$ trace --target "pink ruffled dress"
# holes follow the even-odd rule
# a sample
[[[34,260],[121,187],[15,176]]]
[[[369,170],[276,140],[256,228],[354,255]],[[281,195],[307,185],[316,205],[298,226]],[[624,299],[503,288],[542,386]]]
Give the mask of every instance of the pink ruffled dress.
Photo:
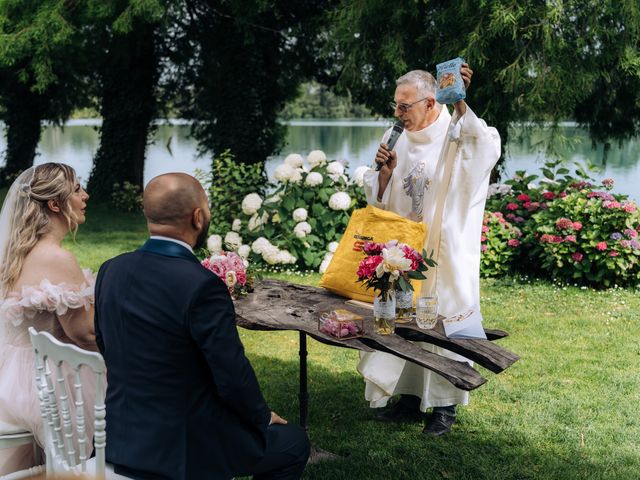
[[[27,328],[32,326],[38,331],[47,331],[63,343],[74,343],[66,336],[58,317],[65,314],[70,310],[82,308],[88,311],[94,302],[94,288],[95,278],[90,270],[84,270],[85,282],[75,287],[63,283],[55,285],[45,279],[38,285],[23,287],[20,292],[11,292],[0,304],[0,319],[4,342],[0,347],[0,432],[30,431],[34,433],[38,444],[42,447],[44,440],[44,434],[40,409],[34,378],[34,357]],[[12,449],[0,449],[0,475],[27,468],[42,463],[40,458],[34,458],[32,446],[29,445]],[[85,422],[88,438],[93,437],[93,406],[95,383],[88,372],[82,375],[84,384],[83,390],[85,410]],[[66,375],[67,390],[74,397],[73,382],[73,374],[70,369]]]

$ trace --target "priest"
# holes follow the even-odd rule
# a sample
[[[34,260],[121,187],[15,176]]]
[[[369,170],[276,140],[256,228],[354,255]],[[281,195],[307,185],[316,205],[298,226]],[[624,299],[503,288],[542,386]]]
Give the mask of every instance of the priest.
[[[472,308],[479,308],[480,241],[484,208],[491,171],[502,151],[498,131],[478,118],[463,100],[454,103],[452,116],[446,106],[436,102],[436,80],[427,71],[415,70],[397,78],[393,106],[395,116],[404,123],[404,130],[391,151],[385,145],[391,131],[386,131],[376,155],[377,170],[369,170],[364,176],[364,186],[369,204],[427,224],[428,229],[425,250],[433,253],[438,265],[427,272],[428,278],[422,283],[422,295],[437,295],[440,315],[450,316]],[[438,436],[450,432],[456,417],[456,405],[468,405],[469,393],[455,387],[439,375],[389,354],[376,352],[363,354],[357,369],[365,379],[365,397],[373,408],[386,407],[390,397],[400,395],[397,402],[377,415],[380,420],[397,421],[409,418],[422,419],[428,408],[433,410],[425,421],[424,434]],[[428,344],[421,344],[425,349],[459,361],[469,361],[447,350]],[[460,73],[467,90],[474,72],[463,62]]]

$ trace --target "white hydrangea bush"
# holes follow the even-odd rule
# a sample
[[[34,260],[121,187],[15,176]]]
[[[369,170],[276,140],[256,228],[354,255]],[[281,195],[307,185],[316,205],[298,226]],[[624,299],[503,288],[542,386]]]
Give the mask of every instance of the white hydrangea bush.
[[[290,154],[274,170],[275,183],[270,185],[269,193],[263,197],[254,192],[243,198],[241,211],[236,213],[231,232],[214,232],[209,241],[212,247],[232,249],[251,262],[270,267],[280,266],[302,270],[324,271],[335,251],[353,210],[367,206],[362,183],[366,167],[359,167],[354,173],[354,178],[350,180],[345,162],[329,160],[322,150],[312,150],[306,157],[297,153]]]

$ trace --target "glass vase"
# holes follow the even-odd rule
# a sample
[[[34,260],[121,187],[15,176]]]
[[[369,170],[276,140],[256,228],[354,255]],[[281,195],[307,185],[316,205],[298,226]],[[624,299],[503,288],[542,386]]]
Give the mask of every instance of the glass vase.
[[[396,319],[395,317],[396,323],[408,323],[412,320],[413,306],[413,296],[414,292],[411,290],[395,290],[396,304]]]
[[[377,295],[374,300],[374,332],[383,335],[392,335],[395,331],[396,303],[395,292],[393,290],[386,293],[386,295]]]

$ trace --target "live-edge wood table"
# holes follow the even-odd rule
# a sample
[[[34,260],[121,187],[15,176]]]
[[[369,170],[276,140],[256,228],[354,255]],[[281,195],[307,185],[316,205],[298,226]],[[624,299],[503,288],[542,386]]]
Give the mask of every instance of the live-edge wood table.
[[[519,359],[517,355],[492,342],[509,335],[501,330],[484,329],[488,339],[450,339],[444,333],[441,320],[433,330],[422,330],[413,322],[396,325],[396,333],[392,335],[380,335],[373,332],[372,310],[352,304],[345,305],[346,299],[320,288],[296,284],[278,280],[263,280],[256,284],[252,293],[235,301],[236,321],[238,326],[253,330],[295,330],[299,332],[300,379],[299,398],[300,425],[308,431],[309,400],[307,378],[307,335],[325,344],[368,352],[379,351],[389,353],[426,368],[440,375],[458,388],[469,391],[483,385],[487,380],[468,363],[456,361],[425,350],[412,342],[424,342],[433,344],[459,354],[495,373],[500,373]],[[365,336],[355,339],[341,340],[318,331],[318,319],[321,313],[344,307],[365,317]],[[317,449],[312,452],[312,461],[333,456]]]

